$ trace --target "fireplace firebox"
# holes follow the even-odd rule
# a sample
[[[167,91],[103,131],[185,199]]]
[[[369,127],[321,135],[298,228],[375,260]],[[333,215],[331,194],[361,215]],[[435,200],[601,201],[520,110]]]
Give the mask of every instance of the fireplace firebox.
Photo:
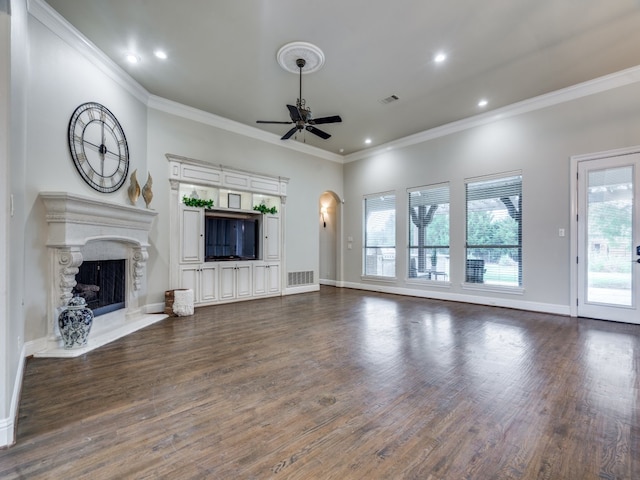
[[[84,261],[80,266],[75,278],[77,283],[72,292],[74,296],[80,296],[84,298],[88,306],[93,312],[95,317],[117,310],[125,308],[125,259],[117,260]]]

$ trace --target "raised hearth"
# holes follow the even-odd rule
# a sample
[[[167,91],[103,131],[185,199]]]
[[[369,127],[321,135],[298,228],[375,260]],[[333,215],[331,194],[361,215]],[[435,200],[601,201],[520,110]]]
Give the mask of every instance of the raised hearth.
[[[146,273],[148,234],[157,212],[132,206],[113,203],[63,192],[43,192],[39,194],[45,206],[48,229],[47,241],[50,277],[47,314],[48,328],[46,347],[34,354],[41,357],[71,357],[80,355],[165,318],[165,314],[149,314],[144,311],[147,290]],[[76,283],[75,277],[83,261],[125,259],[125,307],[95,318],[86,348],[64,349],[57,324],[58,315],[72,296],[72,291]]]

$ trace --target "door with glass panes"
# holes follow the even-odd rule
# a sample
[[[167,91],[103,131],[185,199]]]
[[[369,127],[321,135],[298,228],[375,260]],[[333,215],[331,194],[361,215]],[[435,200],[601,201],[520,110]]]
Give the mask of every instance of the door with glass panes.
[[[640,207],[638,203],[640,182],[640,153],[629,154],[578,162],[578,217],[578,259],[578,316],[640,324],[640,285]]]

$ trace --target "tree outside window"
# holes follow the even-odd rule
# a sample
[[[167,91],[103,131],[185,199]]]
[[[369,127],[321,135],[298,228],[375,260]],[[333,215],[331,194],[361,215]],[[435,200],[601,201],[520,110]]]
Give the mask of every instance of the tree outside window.
[[[508,286],[522,286],[522,175],[512,175],[503,177],[466,182],[467,229],[466,234],[466,282]]]
[[[409,278],[428,280],[447,281],[449,277],[449,185],[435,185],[415,188],[408,191],[409,205]]]
[[[370,276],[395,277],[396,263],[396,219],[395,196],[394,192],[367,196],[364,199],[364,222],[365,228],[363,274]]]
[[[621,305],[632,305],[633,274],[633,219],[634,213],[633,170],[631,166],[589,171],[588,177],[587,204],[587,236],[586,241],[588,249],[587,264],[587,274],[588,286],[587,297],[589,301],[609,303],[613,301]]]

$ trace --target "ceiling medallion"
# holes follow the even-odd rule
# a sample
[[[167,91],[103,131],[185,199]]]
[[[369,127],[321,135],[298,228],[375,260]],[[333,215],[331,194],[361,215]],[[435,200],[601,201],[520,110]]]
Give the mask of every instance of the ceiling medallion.
[[[279,64],[284,70],[297,74],[301,73],[303,74],[312,73],[318,70],[324,65],[325,57],[321,49],[314,45],[306,42],[292,42],[281,47],[277,54],[277,60]],[[305,59],[305,64],[301,71],[297,63],[297,59]]]

